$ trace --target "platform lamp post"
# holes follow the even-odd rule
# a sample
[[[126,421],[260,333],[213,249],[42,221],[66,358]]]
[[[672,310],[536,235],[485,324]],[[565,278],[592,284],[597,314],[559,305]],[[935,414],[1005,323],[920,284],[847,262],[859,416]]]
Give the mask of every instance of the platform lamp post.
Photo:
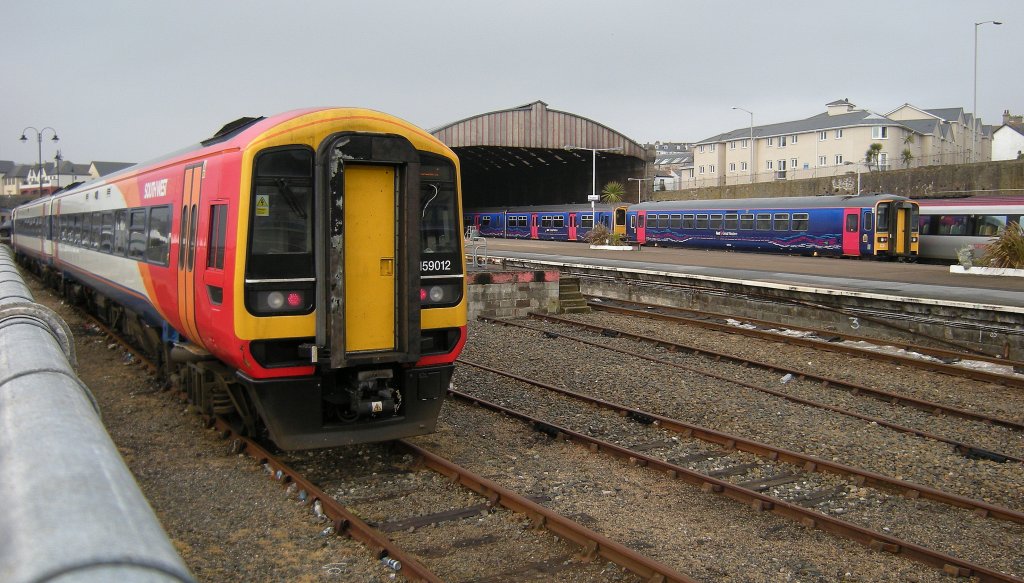
[[[750,118],[749,143],[750,152],[749,161],[750,184],[753,184],[754,180],[754,135],[753,131],[754,123],[754,113],[741,107],[734,107],[731,109],[743,111],[749,114]]]
[[[981,25],[988,24],[1001,25],[1002,22],[992,20],[974,23],[974,71],[973,90],[972,133],[972,162],[977,162],[977,136],[978,126],[977,99],[977,80],[978,58],[978,30]]]
[[[641,197],[641,188],[644,181],[652,180],[652,178],[628,178],[627,181],[636,181],[638,185],[638,204],[642,202]]]
[[[43,135],[48,129],[53,134],[52,141],[54,142],[58,142],[59,138],[54,128],[48,126],[40,130],[34,127],[30,126],[24,129],[19,141],[26,142],[29,140],[25,134],[29,130],[35,131],[38,147],[38,172],[39,196],[42,196],[42,184],[43,166],[41,148]]]
[[[587,150],[592,152],[592,193],[588,198],[591,203],[592,211],[592,216],[593,226],[596,227],[596,216],[595,203],[599,198],[596,192],[596,158],[597,152],[606,151],[620,151],[623,147],[599,148],[590,148],[567,145],[563,149],[570,150]]]

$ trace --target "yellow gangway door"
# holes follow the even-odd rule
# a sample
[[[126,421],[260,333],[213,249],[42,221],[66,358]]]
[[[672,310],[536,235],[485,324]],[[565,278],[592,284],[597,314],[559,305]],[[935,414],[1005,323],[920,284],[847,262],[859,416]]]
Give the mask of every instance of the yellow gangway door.
[[[344,224],[345,346],[346,352],[394,350],[396,346],[396,217],[395,212],[397,183],[395,167],[348,165],[345,170],[345,182],[343,208]]]
[[[896,226],[894,236],[895,239],[890,246],[891,255],[904,255],[909,254],[910,240],[909,236],[910,224],[910,209],[906,207],[898,205],[894,205],[896,208]]]

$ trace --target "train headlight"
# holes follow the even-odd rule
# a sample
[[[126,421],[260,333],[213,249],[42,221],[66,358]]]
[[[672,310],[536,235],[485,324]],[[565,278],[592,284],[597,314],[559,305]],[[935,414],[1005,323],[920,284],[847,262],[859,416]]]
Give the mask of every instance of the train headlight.
[[[266,306],[273,310],[279,310],[285,305],[285,298],[283,293],[278,291],[267,293],[266,298]]]
[[[888,238],[886,237],[879,237],[878,239],[878,243],[886,243],[888,242]]]
[[[438,283],[421,287],[419,293],[420,301],[422,307],[435,307],[456,305],[461,299],[462,286],[461,281],[450,283]]]
[[[308,302],[311,297],[310,290],[260,290],[251,293],[250,299],[251,303],[250,307],[257,315],[284,315],[309,312],[312,307]]]

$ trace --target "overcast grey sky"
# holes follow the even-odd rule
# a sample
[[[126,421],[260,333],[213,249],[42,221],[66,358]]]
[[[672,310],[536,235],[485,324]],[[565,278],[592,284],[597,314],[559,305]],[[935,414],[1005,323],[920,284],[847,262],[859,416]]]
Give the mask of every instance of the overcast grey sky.
[[[455,1],[245,0],[17,0],[4,5],[4,97],[0,115],[0,158],[33,164],[37,157],[33,133],[27,145],[17,140],[25,126],[57,128],[66,160],[142,162],[204,139],[232,119],[318,105],[361,106],[391,113],[428,129],[471,116],[536,101],[595,120],[638,141],[694,141],[748,125],[749,116],[731,105],[754,111],[756,125],[806,118],[824,111],[826,102],[846,97],[859,106],[885,114],[906,102],[925,108],[972,107],[975,21],[999,20],[1005,24],[979,27],[978,111],[986,123],[999,123],[1004,109],[1024,114],[1024,2],[1017,0],[761,1],[459,0]],[[43,159],[52,159],[55,148],[47,139]]]

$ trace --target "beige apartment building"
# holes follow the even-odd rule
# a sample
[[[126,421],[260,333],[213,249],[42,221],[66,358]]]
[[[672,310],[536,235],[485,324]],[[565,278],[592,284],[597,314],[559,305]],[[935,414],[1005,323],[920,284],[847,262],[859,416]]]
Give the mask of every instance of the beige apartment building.
[[[693,168],[686,171],[680,181],[682,189],[833,176],[854,172],[864,172],[989,160],[991,153],[991,134],[986,135],[980,123],[961,108],[924,110],[907,103],[884,115],[857,107],[846,99],[826,104],[826,112],[802,120],[741,128],[696,142],[693,147]],[[866,154],[872,144],[880,144],[877,161],[867,165]]]

